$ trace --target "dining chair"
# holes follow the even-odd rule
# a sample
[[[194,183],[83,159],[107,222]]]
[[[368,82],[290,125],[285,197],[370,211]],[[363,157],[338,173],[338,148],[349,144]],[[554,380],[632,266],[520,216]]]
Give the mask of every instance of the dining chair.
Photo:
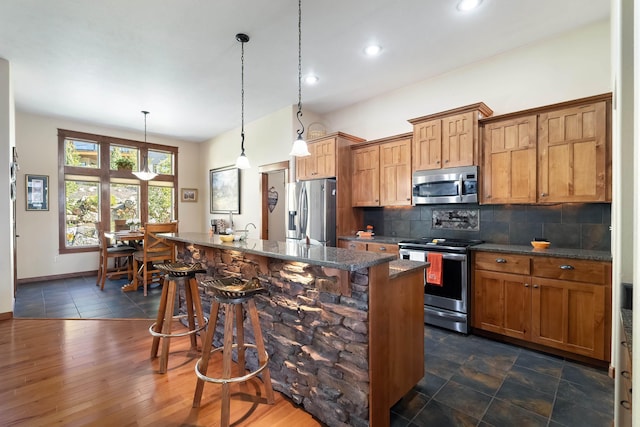
[[[148,285],[153,282],[163,280],[163,273],[152,265],[155,263],[164,262],[175,262],[176,257],[175,252],[175,243],[160,236],[161,233],[176,233],[178,228],[177,222],[169,223],[145,223],[144,230],[143,249],[133,253],[133,266],[134,272],[133,283],[133,288],[137,289],[139,283],[142,282],[145,296],[147,295]]]
[[[100,285],[100,289],[104,290],[105,281],[107,277],[112,278],[127,275],[130,281],[133,277],[132,256],[136,249],[130,246],[110,245],[112,237],[110,233],[105,232],[103,228],[98,224],[99,260],[96,286]],[[114,264],[112,268],[109,268],[109,260],[114,259]]]
[[[124,231],[129,229],[129,227],[126,223],[126,220],[122,219],[118,219],[114,220],[114,227],[115,231]]]

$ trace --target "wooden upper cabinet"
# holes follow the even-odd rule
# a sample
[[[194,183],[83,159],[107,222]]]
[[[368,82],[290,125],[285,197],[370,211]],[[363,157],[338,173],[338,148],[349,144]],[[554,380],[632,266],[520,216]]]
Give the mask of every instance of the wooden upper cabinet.
[[[407,137],[396,141],[380,144],[380,206],[392,206],[411,205],[411,138]]]
[[[539,123],[538,160],[539,164],[538,185],[540,202],[590,202],[607,200],[607,187],[608,143],[606,101],[597,102],[540,114]]]
[[[483,190],[481,194],[481,202],[487,204],[522,203],[536,203],[537,187],[536,175],[537,118],[536,114],[488,123],[484,126],[482,136],[484,152],[482,166]]]
[[[409,120],[414,125],[413,140],[413,154],[412,171],[475,165],[479,163],[478,122],[479,118],[491,116],[492,110],[483,103],[478,103],[467,106]]]
[[[441,120],[437,119],[414,125],[413,146],[413,170],[422,170],[437,169],[441,168],[442,148],[442,129]]]
[[[353,149],[351,154],[352,158],[352,206],[379,206],[380,184],[379,179],[380,175],[379,166],[379,159],[380,147],[377,145],[369,146]]]
[[[336,177],[336,140],[334,137],[315,141],[308,143],[308,148],[311,155],[309,156],[296,158],[296,180],[306,180]]]
[[[460,114],[442,119],[442,166],[446,168],[450,167],[467,166],[476,164],[477,136],[477,117],[474,124],[474,112],[467,112],[469,113]]]
[[[351,156],[352,160],[352,202],[354,207],[377,206],[398,206],[411,204],[411,134],[409,133],[370,142],[364,144],[352,146]]]

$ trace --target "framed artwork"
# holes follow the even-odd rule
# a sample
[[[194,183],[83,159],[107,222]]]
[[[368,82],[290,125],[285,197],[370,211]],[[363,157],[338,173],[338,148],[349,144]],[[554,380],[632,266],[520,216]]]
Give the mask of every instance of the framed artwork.
[[[182,188],[180,191],[181,197],[181,201],[184,202],[197,202],[198,198],[198,191],[197,189],[187,188]]]
[[[49,211],[49,200],[48,187],[49,177],[44,175],[26,175],[26,211]]]
[[[210,170],[210,213],[231,213],[240,214],[240,169],[231,166],[227,167],[219,168]]]

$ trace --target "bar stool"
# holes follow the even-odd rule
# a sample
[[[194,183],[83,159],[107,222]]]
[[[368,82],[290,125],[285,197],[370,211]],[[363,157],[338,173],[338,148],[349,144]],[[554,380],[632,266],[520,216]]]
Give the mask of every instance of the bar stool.
[[[157,319],[148,329],[153,338],[151,353],[151,359],[157,357],[160,339],[164,339],[160,359],[159,373],[165,373],[167,368],[170,342],[170,338],[190,335],[193,350],[197,347],[196,333],[204,329],[208,323],[208,319],[204,317],[195,274],[207,272],[200,263],[187,264],[187,263],[176,262],[154,264],[155,268],[165,273]],[[184,285],[186,302],[187,314],[174,316],[175,300],[178,284]],[[188,318],[188,328],[187,332],[171,333],[173,320]],[[197,326],[194,320],[194,316],[197,321]]]
[[[267,404],[274,404],[274,397],[268,365],[269,357],[265,348],[257,310],[253,295],[266,292],[257,278],[248,281],[235,278],[224,278],[200,282],[214,293],[210,316],[213,320],[209,326],[203,343],[202,356],[195,365],[195,372],[198,378],[193,403],[194,408],[199,407],[205,382],[217,383],[222,385],[221,426],[225,427],[229,426],[230,411],[230,383],[238,383],[246,381],[262,372],[262,377],[265,387]],[[210,355],[218,351],[223,351],[222,378],[208,377],[207,373]],[[224,308],[224,328],[223,347],[211,349],[221,303]],[[244,343],[243,308],[243,303],[247,303],[247,311],[251,321],[255,339],[255,344]],[[245,351],[248,348],[256,349],[259,365],[255,371],[242,375],[245,371]],[[238,376],[231,377],[232,351],[237,348],[237,362],[240,371]],[[233,343],[233,333],[234,311],[236,323],[236,344]]]

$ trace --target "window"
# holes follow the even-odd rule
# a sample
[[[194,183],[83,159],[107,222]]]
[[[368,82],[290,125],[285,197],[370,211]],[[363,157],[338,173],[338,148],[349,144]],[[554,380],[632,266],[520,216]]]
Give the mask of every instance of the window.
[[[98,243],[96,223],[101,223],[103,229],[114,230],[129,219],[140,219],[141,223],[152,222],[166,222],[177,219],[177,175],[176,171],[178,148],[174,147],[59,129],[59,194],[64,195],[59,206],[59,253],[66,253],[96,250]],[[131,161],[133,171],[139,170],[145,157],[149,159],[149,168],[159,174],[153,181],[141,181],[127,169],[118,169],[119,159],[125,158]]]

